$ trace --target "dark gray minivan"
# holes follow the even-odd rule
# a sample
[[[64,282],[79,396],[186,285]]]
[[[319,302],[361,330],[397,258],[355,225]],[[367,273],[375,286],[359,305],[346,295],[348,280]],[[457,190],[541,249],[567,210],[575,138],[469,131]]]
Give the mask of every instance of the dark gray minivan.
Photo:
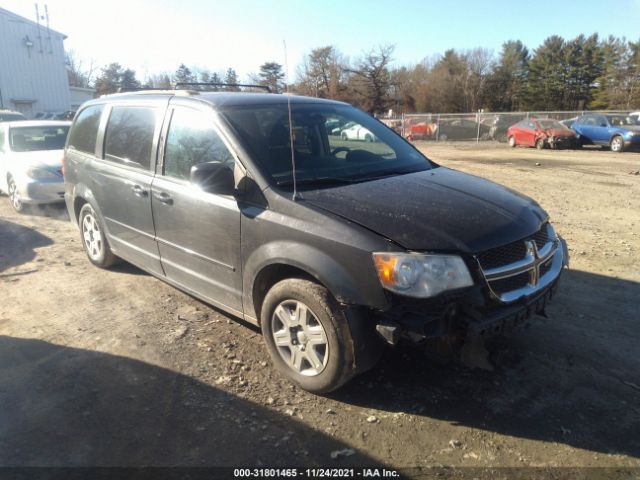
[[[84,104],[75,117],[68,139],[64,159],[65,197],[72,221],[79,225],[82,242],[91,263],[106,268],[121,258],[204,301],[261,327],[270,355],[277,368],[302,388],[315,392],[329,392],[375,364],[384,343],[395,345],[400,341],[422,342],[439,338],[456,345],[470,339],[509,331],[545,309],[568,257],[565,243],[554,231],[544,210],[534,201],[499,185],[434,164],[388,127],[359,110],[341,102],[288,95],[177,90],[139,92],[106,96]]]

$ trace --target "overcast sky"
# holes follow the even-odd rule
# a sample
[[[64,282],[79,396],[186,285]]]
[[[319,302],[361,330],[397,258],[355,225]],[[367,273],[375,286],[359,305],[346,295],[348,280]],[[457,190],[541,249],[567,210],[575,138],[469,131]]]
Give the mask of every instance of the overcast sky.
[[[406,1],[350,0],[179,0],[48,0],[51,27],[67,35],[66,48],[73,50],[85,61],[92,59],[99,66],[116,61],[137,71],[139,78],[164,71],[173,72],[180,63],[220,72],[232,66],[244,77],[268,60],[284,64],[283,40],[286,40],[291,76],[295,77],[296,67],[312,48],[332,44],[348,56],[355,57],[378,44],[396,44],[395,64],[412,64],[450,48],[467,49],[480,46],[499,51],[502,41],[519,39],[532,49],[549,35],[557,34],[569,39],[580,33],[623,36],[640,41],[640,0],[588,0],[556,2],[529,2],[509,0]],[[35,9],[33,0],[0,0],[0,7],[34,20]]]

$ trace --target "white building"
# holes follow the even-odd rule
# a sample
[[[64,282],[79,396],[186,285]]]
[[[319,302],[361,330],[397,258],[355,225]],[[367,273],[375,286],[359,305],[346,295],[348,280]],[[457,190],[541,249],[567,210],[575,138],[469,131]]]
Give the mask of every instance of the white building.
[[[81,103],[80,99],[83,94],[85,101],[93,96],[90,92],[74,90],[72,101],[65,64],[65,55],[63,42],[66,36],[59,32],[47,28],[43,22],[38,23],[0,8],[0,108],[20,111],[30,118],[38,112],[64,112]]]

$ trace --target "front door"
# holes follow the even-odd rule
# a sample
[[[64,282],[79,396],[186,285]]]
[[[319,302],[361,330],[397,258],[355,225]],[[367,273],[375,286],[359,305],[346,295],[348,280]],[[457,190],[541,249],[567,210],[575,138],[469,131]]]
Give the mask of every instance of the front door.
[[[596,126],[592,127],[593,135],[592,133],[594,143],[603,144],[609,144],[610,136],[609,132],[610,128],[607,118],[604,116],[600,115],[596,117]]]
[[[242,289],[240,245],[240,212],[236,199],[232,196],[205,192],[189,182],[190,168],[197,164],[215,161],[226,163],[230,169],[238,168],[235,158],[221,137],[215,125],[215,119],[212,110],[198,110],[185,106],[175,105],[168,111],[169,123],[164,135],[163,163],[153,183],[151,200],[157,240],[163,268],[167,278],[213,303],[242,313],[241,293]]]

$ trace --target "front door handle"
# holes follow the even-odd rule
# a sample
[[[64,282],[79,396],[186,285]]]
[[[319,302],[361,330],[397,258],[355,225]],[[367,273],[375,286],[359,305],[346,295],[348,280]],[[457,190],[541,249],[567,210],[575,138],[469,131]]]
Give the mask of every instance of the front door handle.
[[[143,189],[141,186],[136,184],[132,188],[132,190],[136,196],[141,197],[147,197],[148,195],[148,191]]]
[[[164,192],[161,192],[155,195],[156,197],[161,203],[169,205],[173,204],[173,200],[171,196]]]

